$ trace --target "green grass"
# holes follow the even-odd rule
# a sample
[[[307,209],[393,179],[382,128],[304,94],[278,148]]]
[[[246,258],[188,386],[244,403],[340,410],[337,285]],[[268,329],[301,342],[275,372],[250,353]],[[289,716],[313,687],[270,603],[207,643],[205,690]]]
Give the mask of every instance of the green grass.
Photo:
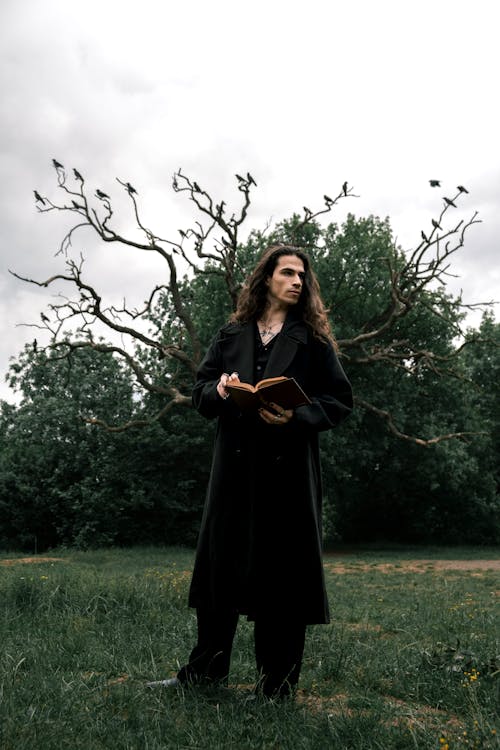
[[[427,560],[447,559],[475,560],[499,558],[498,549],[352,550],[324,558],[332,613],[332,625],[309,627],[299,694],[295,703],[276,704],[253,699],[254,666],[251,624],[241,619],[236,639],[229,690],[146,690],[145,681],[170,676],[185,659],[195,638],[195,617],[185,605],[193,552],[179,549],[137,548],[128,550],[66,551],[50,553],[59,561],[0,565],[0,750],[124,749],[205,748],[377,750],[499,747],[495,727],[499,695],[498,597],[499,573],[491,570],[440,570]]]

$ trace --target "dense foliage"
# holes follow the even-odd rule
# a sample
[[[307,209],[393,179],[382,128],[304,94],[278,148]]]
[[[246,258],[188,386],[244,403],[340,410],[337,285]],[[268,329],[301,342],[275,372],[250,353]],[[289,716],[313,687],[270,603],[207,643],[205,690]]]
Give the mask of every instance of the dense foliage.
[[[420,302],[378,341],[386,356],[364,363],[362,345],[340,350],[357,398],[390,412],[400,431],[428,439],[439,433],[469,432],[469,438],[445,440],[425,447],[397,437],[375,413],[358,408],[340,429],[321,436],[325,491],[325,536],[328,543],[378,540],[492,543],[499,541],[498,454],[499,327],[487,313],[479,331],[470,331],[470,338],[480,338],[484,343],[456,349],[456,330],[462,318],[459,303],[441,287],[423,292]],[[10,384],[22,393],[19,406],[2,404],[0,431],[0,542],[7,546],[41,549],[60,544],[85,546],[139,542],[194,543],[210,464],[213,427],[187,406],[180,406],[146,427],[113,433],[83,422],[81,417],[96,414],[109,423],[125,421],[135,412],[157,414],[163,397],[159,392],[139,395],[129,372],[110,354],[87,349],[40,353],[28,347],[9,369]],[[367,319],[377,320],[391,291],[385,264],[390,247],[394,263],[404,264],[404,253],[395,250],[389,222],[372,217],[360,220],[350,216],[343,227],[306,224],[299,239],[311,254],[338,341],[351,339]],[[204,347],[232,309],[222,278],[209,272],[182,280],[182,292]],[[147,347],[135,353],[153,379],[169,381],[185,391],[190,389],[193,373],[173,358],[162,357]],[[278,226],[272,236],[253,233],[239,255],[240,278],[244,277],[261,248],[274,240],[297,239],[298,216]],[[183,333],[169,294],[163,293],[149,318],[152,330],[169,342]],[[390,361],[391,338],[415,340],[423,351],[432,350],[437,367],[420,367],[418,362]]]

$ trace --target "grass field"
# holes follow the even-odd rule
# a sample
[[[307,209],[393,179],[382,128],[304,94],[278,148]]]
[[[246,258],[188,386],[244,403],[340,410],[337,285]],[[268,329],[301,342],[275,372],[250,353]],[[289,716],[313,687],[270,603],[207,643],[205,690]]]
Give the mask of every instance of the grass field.
[[[299,693],[295,702],[275,703],[253,698],[254,668],[251,624],[240,618],[228,690],[150,690],[144,682],[173,675],[193,644],[196,619],[185,603],[194,553],[178,549],[136,549],[86,552],[56,551],[49,558],[0,555],[0,750],[125,749],[288,749],[379,750],[482,748],[499,748],[495,726],[499,697],[500,669],[498,626],[500,551],[489,549],[352,550],[324,557],[333,624],[309,627]]]

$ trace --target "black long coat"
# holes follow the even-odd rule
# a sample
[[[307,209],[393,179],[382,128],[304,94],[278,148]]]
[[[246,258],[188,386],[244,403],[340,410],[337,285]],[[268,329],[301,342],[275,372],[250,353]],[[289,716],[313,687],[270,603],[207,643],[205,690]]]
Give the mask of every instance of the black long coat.
[[[194,406],[206,418],[218,418],[213,459],[189,596],[190,607],[205,605],[235,608],[252,619],[261,616],[291,617],[306,623],[324,623],[330,621],[324,582],[321,549],[322,532],[321,527],[322,494],[318,432],[334,427],[347,416],[352,408],[351,387],[331,345],[318,340],[307,325],[291,313],[288,317],[272,349],[265,371],[260,378],[282,375],[294,377],[313,402],[296,409],[293,419],[286,425],[268,425],[256,415],[242,415],[231,399],[221,400],[216,387],[222,373],[238,372],[241,381],[254,383],[254,348],[255,324],[227,324],[218,332],[199,368],[193,395]]]

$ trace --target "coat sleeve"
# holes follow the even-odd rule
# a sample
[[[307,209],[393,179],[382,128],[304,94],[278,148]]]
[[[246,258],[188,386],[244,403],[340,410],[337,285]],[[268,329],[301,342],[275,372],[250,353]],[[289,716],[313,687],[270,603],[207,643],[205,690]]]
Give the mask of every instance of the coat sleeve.
[[[217,385],[223,372],[222,356],[220,346],[220,331],[214,338],[210,346],[197,371],[196,381],[192,393],[192,402],[197,411],[203,416],[210,420],[230,411],[231,407],[227,400],[222,399],[217,392]]]
[[[311,385],[308,391],[312,403],[296,408],[294,419],[297,424],[319,431],[333,428],[349,415],[353,407],[352,389],[335,351],[331,344],[315,341],[312,346],[311,359]]]

